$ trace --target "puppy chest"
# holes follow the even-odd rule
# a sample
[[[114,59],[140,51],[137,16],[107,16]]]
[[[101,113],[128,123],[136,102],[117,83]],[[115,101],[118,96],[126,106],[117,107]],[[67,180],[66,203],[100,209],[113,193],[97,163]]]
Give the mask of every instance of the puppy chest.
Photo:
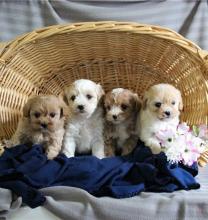
[[[127,139],[130,135],[129,132],[128,132],[126,127],[124,126],[116,126],[114,132],[112,133],[112,137],[118,139],[116,138],[121,139],[119,138],[123,139]]]
[[[96,130],[86,126],[83,126],[81,129],[80,127],[79,134],[76,138],[76,145],[79,152],[83,152],[91,150],[92,146],[92,144],[96,138],[100,135]]]

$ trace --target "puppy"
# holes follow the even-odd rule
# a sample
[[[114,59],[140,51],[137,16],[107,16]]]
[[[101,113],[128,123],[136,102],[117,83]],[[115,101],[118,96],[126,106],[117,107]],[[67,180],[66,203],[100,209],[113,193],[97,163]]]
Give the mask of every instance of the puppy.
[[[11,140],[11,145],[26,144],[43,144],[44,148],[45,148],[48,159],[53,159],[58,155],[61,150],[62,143],[64,132],[64,125],[67,107],[63,100],[57,97],[52,95],[46,96],[40,96],[34,97],[28,100],[28,101],[23,108],[23,118],[19,122],[17,129],[14,135]]]
[[[116,88],[106,94],[104,101],[105,113],[106,124],[105,129],[105,135],[107,140],[110,139],[112,140],[111,147],[114,149],[106,149],[106,154],[110,156],[116,154],[127,154],[135,147],[137,139],[136,134],[136,125],[137,115],[139,110],[141,106],[141,102],[137,94],[134,93],[127,89],[120,88]]]
[[[80,153],[91,153],[95,156],[99,158],[104,158],[103,124],[103,109],[100,103],[101,99],[104,94],[102,87],[94,82],[86,79],[81,79],[74,82],[70,87],[65,90],[64,95],[64,99],[68,106],[70,114],[70,118],[67,122],[66,129],[64,137],[63,146],[63,153],[68,157],[73,157],[75,154],[75,152]]]
[[[161,147],[159,141],[155,138],[155,133],[161,130],[171,129],[175,132],[179,123],[179,118],[180,112],[183,108],[182,98],[180,91],[171,85],[167,84],[160,84],[152,86],[148,91],[145,92],[144,97],[143,106],[140,112],[137,123],[137,131],[141,140],[145,143],[146,146],[150,147],[153,154],[157,154],[161,152]]]

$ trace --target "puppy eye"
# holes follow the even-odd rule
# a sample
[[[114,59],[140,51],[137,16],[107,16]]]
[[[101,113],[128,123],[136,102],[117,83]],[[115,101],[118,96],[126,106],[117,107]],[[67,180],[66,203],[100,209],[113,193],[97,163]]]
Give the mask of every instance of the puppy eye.
[[[89,100],[93,97],[91,95],[87,94],[86,96]]]
[[[38,118],[40,117],[40,113],[39,112],[35,112],[34,115],[37,119]]]
[[[170,104],[175,105],[175,101],[171,101],[173,102]]]
[[[50,112],[50,117],[54,118],[56,114],[52,112],[51,114]]]
[[[123,104],[121,106],[122,110],[125,110],[129,107],[127,105]]]
[[[71,98],[72,101],[74,101],[76,97],[75,95],[72,95]]]
[[[162,102],[161,104],[161,102],[156,102],[155,105],[157,108],[161,107]]]

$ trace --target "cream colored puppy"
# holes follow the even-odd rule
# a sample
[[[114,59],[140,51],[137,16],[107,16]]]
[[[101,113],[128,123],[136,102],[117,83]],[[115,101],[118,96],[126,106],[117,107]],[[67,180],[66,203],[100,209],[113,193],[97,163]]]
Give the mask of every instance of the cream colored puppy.
[[[111,143],[108,148],[112,147],[114,149],[106,149],[106,154],[110,156],[114,155],[116,153],[124,155],[132,151],[136,144],[138,138],[136,135],[136,125],[137,115],[139,110],[141,106],[141,102],[137,94],[127,89],[120,88],[116,88],[106,94],[104,101],[106,125],[105,128],[105,135],[107,140],[109,139]]]
[[[137,123],[137,128],[140,139],[144,142],[146,146],[151,147],[152,153],[156,154],[161,152],[161,146],[159,142],[156,138],[155,133],[161,130],[171,129],[175,131],[179,123],[179,119],[180,111],[183,107],[182,99],[180,91],[171,85],[167,84],[160,84],[152,86],[148,91],[145,92],[143,102],[143,106],[140,112]]]
[[[49,159],[53,159],[58,155],[61,150],[63,137],[64,133],[64,125],[66,113],[67,108],[63,100],[57,97],[52,95],[46,96],[40,96],[34,97],[28,100],[28,101],[23,108],[23,118],[19,122],[17,129],[14,135],[11,140],[11,144],[12,146],[20,144],[43,144],[46,150],[46,154]]]
[[[73,157],[75,154],[75,152],[82,153],[86,153],[91,152],[95,156],[99,158],[104,158],[103,124],[103,109],[100,104],[101,99],[104,94],[104,92],[101,86],[90,80],[85,79],[81,79],[74,82],[70,87],[66,89],[64,95],[64,99],[68,106],[70,114],[70,116],[67,122],[65,134],[63,144],[63,153],[68,157]]]

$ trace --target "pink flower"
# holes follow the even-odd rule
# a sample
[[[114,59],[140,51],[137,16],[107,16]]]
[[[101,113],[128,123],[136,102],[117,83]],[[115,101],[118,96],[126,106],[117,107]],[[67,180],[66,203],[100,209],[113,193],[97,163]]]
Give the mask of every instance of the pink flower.
[[[191,165],[195,162],[196,162],[201,153],[206,149],[208,149],[208,126],[204,125],[197,127],[198,126],[193,126],[193,130],[191,130],[189,126],[185,123],[182,123],[178,125],[177,131],[171,130],[173,129],[160,130],[155,134],[156,138],[160,141],[161,145],[164,147],[164,151],[167,157],[167,160],[171,163],[175,163],[182,162],[186,165],[192,166]]]
[[[183,163],[186,165],[191,166],[195,161],[196,163],[197,159],[200,155],[201,154],[195,153],[192,151],[188,149],[184,149],[186,150],[184,151],[182,156],[183,160]]]
[[[199,132],[198,137],[199,137],[205,140],[208,140],[208,126],[204,125],[200,125],[199,128]]]
[[[183,135],[187,134],[190,130],[190,128],[186,123],[182,123],[178,125],[177,132],[179,135]]]
[[[158,131],[155,135],[158,140],[160,141],[163,146],[164,146],[164,145],[167,141],[171,142],[173,140],[175,133],[173,130],[169,129],[169,131],[167,128],[166,130],[162,130]]]

